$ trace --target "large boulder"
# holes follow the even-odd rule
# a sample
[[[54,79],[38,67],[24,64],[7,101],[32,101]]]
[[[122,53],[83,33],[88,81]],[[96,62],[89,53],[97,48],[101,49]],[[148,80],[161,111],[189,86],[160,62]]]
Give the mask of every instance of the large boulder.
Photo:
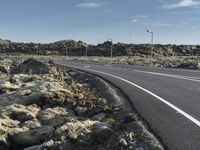
[[[0,37],[0,45],[4,45],[12,43],[10,42],[12,41],[2,39]]]
[[[50,69],[51,70],[47,65],[43,63],[32,58],[25,60],[24,62],[17,67],[12,70],[11,73],[14,74],[21,74],[19,73],[24,74],[49,74],[51,73]]]
[[[14,85],[13,85],[8,81],[0,80],[0,90],[4,89],[13,90],[20,88],[18,87],[20,86]]]
[[[54,128],[46,126],[44,126],[33,130],[29,130],[24,132],[19,132],[21,133],[15,134],[10,136],[12,141],[15,145],[19,145],[21,147],[27,147],[39,144],[41,144],[46,140],[50,139],[50,138],[52,134],[52,130],[53,132]]]
[[[8,139],[7,133],[7,129],[2,125],[1,121],[3,121],[5,120],[1,120],[0,123],[0,149],[3,150],[10,150],[10,143]]]
[[[73,91],[65,88],[62,83],[57,81],[52,77],[53,75],[48,74],[37,76],[39,75],[14,74],[16,75],[6,77],[5,80],[0,80],[0,100],[1,98],[0,105],[4,106],[9,105],[14,103],[21,104],[25,105],[38,104],[41,106],[47,103],[49,104],[54,103],[62,103],[65,99],[66,95],[68,97],[74,98],[74,94]]]
[[[0,121],[4,120],[2,119],[7,119],[5,120],[10,122],[10,123],[16,121],[22,123],[26,122],[27,121],[31,120],[35,118],[40,109],[38,106],[34,105],[24,106],[25,105],[16,104],[12,104],[14,105],[9,105],[5,107],[0,110]],[[7,127],[14,125],[15,125],[18,123],[14,124],[10,124],[10,126],[8,122],[7,123]],[[6,121],[2,122],[2,123],[6,123],[4,122]],[[1,126],[1,121],[0,124]]]
[[[83,121],[79,121],[75,119],[72,121],[67,123],[60,127],[56,129],[55,133],[57,136],[58,137],[65,136],[70,139],[75,140],[80,136],[82,135],[89,134],[91,131],[93,124],[97,122],[98,121],[93,121],[87,120]]]
[[[71,115],[66,108],[58,107],[54,107],[56,108],[48,108],[43,110],[39,112],[37,116],[38,120],[40,120],[43,125],[47,125],[54,126],[62,123],[63,124],[64,124],[66,120],[66,116],[67,117]]]
[[[8,73],[8,68],[7,70],[6,66],[2,65],[0,65],[0,72],[4,73]]]
[[[109,123],[105,122],[99,122],[95,123],[93,127],[94,127],[94,131],[92,135],[93,135],[93,140],[99,143],[103,143],[107,140],[112,136],[114,132],[111,125]]]
[[[29,120],[23,123],[21,126],[27,128],[31,129],[35,129],[41,127],[41,122],[40,124],[39,120],[35,119],[31,120]]]
[[[26,150],[46,150],[46,149],[50,150],[54,150],[54,149],[56,150],[60,149],[58,145],[52,140],[50,140],[40,145],[36,145],[23,149]]]
[[[200,63],[197,64],[197,69],[200,70]]]

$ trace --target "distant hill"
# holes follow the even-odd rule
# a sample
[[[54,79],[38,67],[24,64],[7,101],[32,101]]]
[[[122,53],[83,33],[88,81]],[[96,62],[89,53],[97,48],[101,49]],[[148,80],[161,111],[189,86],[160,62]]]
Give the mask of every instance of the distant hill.
[[[86,51],[86,46],[88,51],[88,56],[110,56],[111,46],[111,42],[107,41],[103,43],[95,45],[89,45],[81,41],[68,40],[64,40],[51,43],[42,44],[38,43],[22,43],[12,42],[8,40],[4,40],[0,39],[0,53],[18,53],[27,54],[48,55],[66,55],[66,54],[70,56],[84,56]],[[167,44],[169,45],[154,44],[153,49],[153,55],[156,56],[172,56],[176,55],[181,56],[189,56],[200,55],[200,45],[173,45]],[[151,45],[149,44],[135,44],[115,43],[117,44],[113,44],[113,56],[139,56],[146,57],[151,55]]]
[[[4,40],[0,38],[0,44],[10,44],[11,42],[12,41],[6,40]]]

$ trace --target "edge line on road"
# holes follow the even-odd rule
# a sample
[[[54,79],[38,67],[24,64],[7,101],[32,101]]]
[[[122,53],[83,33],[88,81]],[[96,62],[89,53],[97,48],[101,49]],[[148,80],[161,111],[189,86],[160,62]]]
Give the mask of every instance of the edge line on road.
[[[200,121],[199,121],[179,108],[166,100],[157,95],[150,91],[130,81],[123,78],[119,77],[115,75],[114,75],[104,72],[91,69],[88,69],[74,66],[61,63],[63,64],[61,65],[63,65],[77,69],[89,71],[98,73],[113,77],[121,80],[138,88],[154,97],[160,101],[164,103],[182,115],[191,121],[195,124],[200,127]]]
[[[146,71],[136,70],[136,69],[132,71],[143,73],[156,75],[160,76],[164,76],[168,77],[181,79],[190,81],[199,82],[200,82],[200,78],[196,77],[185,76],[179,75],[168,74],[153,72]]]

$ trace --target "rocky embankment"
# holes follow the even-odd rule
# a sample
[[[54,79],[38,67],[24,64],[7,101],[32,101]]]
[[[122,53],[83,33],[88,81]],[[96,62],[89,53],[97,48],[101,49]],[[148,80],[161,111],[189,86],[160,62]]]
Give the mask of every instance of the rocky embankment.
[[[19,59],[11,60],[4,58],[0,60],[0,150],[42,150],[46,149],[51,150],[105,150],[162,150],[163,148],[155,137],[147,130],[147,126],[133,110],[118,90],[112,87],[102,80],[94,76],[72,70],[67,68],[54,65],[53,61],[41,62],[34,59],[23,60]]]
[[[0,39],[0,53],[9,53],[7,54],[16,53],[26,54],[47,55],[66,55],[66,53],[70,56],[85,56],[86,50],[86,46],[88,51],[88,56],[110,56],[111,42],[105,42],[101,44],[95,45],[89,45],[81,41],[75,42],[77,41],[71,40],[65,40],[47,44],[31,43],[18,43]],[[153,55],[154,57],[158,57],[165,56],[163,57],[178,56],[200,56],[200,45],[165,45],[155,44],[153,49]],[[149,44],[133,44],[117,43],[113,45],[113,56],[139,56],[144,58],[149,57],[150,57],[151,53],[151,45]]]

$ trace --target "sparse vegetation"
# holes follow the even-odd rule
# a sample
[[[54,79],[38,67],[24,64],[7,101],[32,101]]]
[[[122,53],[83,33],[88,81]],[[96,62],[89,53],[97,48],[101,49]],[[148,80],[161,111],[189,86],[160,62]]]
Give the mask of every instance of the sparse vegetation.
[[[111,124],[112,124],[116,123],[116,119],[112,117],[108,117],[110,118],[107,118],[107,122]]]

